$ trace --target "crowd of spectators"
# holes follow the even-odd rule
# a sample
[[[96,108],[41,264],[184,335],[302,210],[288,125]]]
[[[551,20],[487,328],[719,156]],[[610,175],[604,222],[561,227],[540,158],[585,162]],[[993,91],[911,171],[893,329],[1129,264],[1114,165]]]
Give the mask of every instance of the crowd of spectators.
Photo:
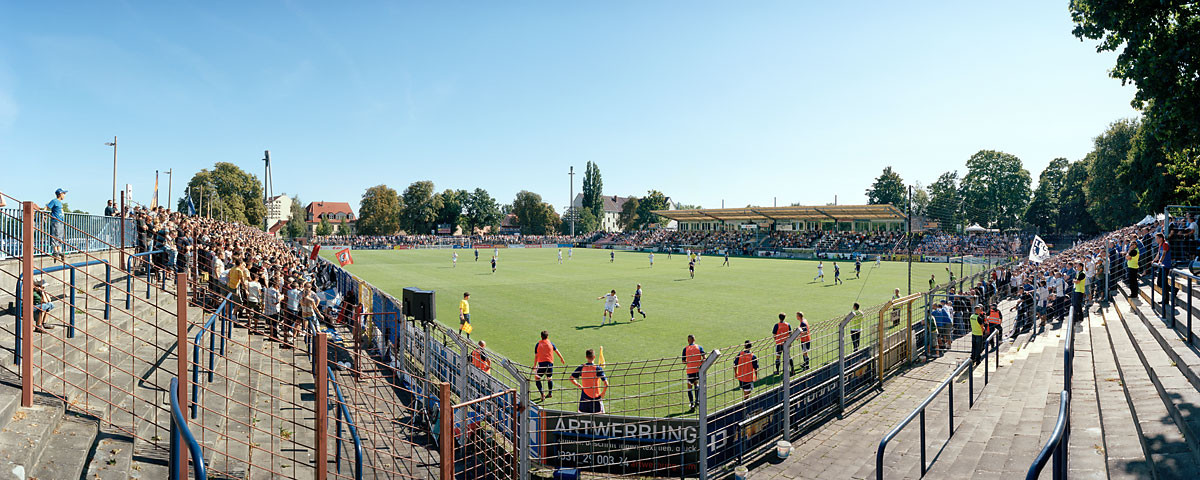
[[[964,255],[997,256],[1005,256],[1017,253],[1022,245],[1022,237],[1014,234],[988,233],[954,234],[938,232],[927,232],[922,235],[914,249],[914,253],[925,255],[959,256]]]
[[[327,245],[350,246],[357,249],[389,249],[396,246],[452,245],[466,246],[479,244],[500,245],[517,245],[587,243],[592,241],[596,234],[570,236],[564,235],[484,234],[486,235],[454,236],[422,235],[349,236],[337,235],[311,237],[310,241],[316,244]]]

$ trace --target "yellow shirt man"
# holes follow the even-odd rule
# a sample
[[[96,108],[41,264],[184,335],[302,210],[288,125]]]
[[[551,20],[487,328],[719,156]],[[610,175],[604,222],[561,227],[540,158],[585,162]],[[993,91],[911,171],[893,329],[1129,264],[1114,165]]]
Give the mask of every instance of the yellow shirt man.
[[[228,285],[230,289],[236,290],[241,284],[244,281],[249,278],[249,272],[247,268],[243,266],[237,266],[229,271],[228,280]]]

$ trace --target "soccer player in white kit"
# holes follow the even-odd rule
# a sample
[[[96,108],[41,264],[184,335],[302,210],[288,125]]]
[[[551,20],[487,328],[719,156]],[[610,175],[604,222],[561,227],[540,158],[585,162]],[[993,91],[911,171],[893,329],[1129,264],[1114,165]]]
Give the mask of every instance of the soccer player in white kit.
[[[649,264],[652,269],[654,262],[654,254],[652,253],[650,253],[648,257],[649,259]]]
[[[815,281],[819,278],[823,283],[824,281],[823,266],[823,262],[819,262],[817,270],[817,276],[812,280]]]
[[[452,255],[452,268],[456,267],[457,260],[458,256],[457,252],[454,252]]]
[[[613,312],[619,305],[617,293],[616,293],[615,289],[610,291],[610,293],[603,295],[597,298],[599,300],[604,299],[604,311],[602,315],[602,326],[608,322],[616,323],[613,317]]]
[[[881,263],[881,255],[877,255],[876,258],[875,263],[875,267],[879,267]]]
[[[558,257],[558,263],[561,264],[563,263],[563,256],[562,251],[560,248],[557,253]]]
[[[568,250],[568,259],[571,259],[573,256],[573,247],[569,247]]]

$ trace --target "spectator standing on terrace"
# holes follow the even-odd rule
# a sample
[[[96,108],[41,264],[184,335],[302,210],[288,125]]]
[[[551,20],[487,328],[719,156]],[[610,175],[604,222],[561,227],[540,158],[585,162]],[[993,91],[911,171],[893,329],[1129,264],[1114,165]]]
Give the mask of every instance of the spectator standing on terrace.
[[[281,292],[283,285],[282,278],[276,278],[274,282],[264,291],[264,313],[267,318],[269,334],[272,338],[280,335],[280,314]]]
[[[1139,258],[1139,251],[1136,243],[1130,241],[1125,254],[1127,273],[1127,279],[1132,299],[1137,302],[1138,296],[1138,280]]]
[[[738,380],[743,393],[743,400],[749,399],[754,385],[757,379],[757,371],[759,367],[757,356],[751,352],[752,343],[747,339],[744,343],[744,350],[737,355],[734,360],[735,374]]]
[[[952,314],[946,300],[943,300],[939,303],[935,303],[931,308],[931,312],[936,327],[938,344],[937,355],[941,356],[950,346],[952,340],[953,328]]]
[[[541,340],[535,344],[535,361],[536,365],[534,375],[535,383],[540,395],[539,401],[546,398],[552,398],[553,392],[553,377],[554,357],[557,356],[564,366],[567,363],[555,346],[548,338],[548,331],[543,330],[540,334]],[[543,393],[542,382],[543,379],[548,380],[549,394]]]
[[[850,319],[849,323],[851,340],[855,351],[859,349],[862,329],[862,323],[865,317],[865,315],[861,312],[859,303],[855,302],[851,312],[847,315]]]
[[[981,359],[985,340],[983,331],[984,313],[984,309],[982,305],[975,306],[975,313],[970,318],[970,322],[972,338],[972,347],[971,358],[975,365],[979,364]]]
[[[1159,267],[1158,281],[1165,296],[1171,295],[1167,272],[1171,269],[1173,264],[1170,246],[1162,232],[1157,232],[1155,237],[1159,247],[1159,251],[1153,259],[1153,264]]]
[[[1074,285],[1074,290],[1071,299],[1072,307],[1074,311],[1074,315],[1071,320],[1075,323],[1082,322],[1085,315],[1084,308],[1084,301],[1087,288],[1087,277],[1082,263],[1080,263],[1075,274]]]
[[[46,209],[50,210],[51,222],[51,235],[54,239],[51,241],[52,253],[52,258],[58,258],[65,261],[65,256],[61,250],[66,234],[65,227],[64,204],[65,197],[67,190],[60,188],[55,191],[55,198],[46,204]]]
[[[108,200],[106,206],[104,210],[104,216],[108,217],[112,217],[116,215],[117,211],[112,200]],[[1,202],[0,206],[3,206]]]
[[[290,285],[290,289],[287,291],[286,312],[285,311],[286,322],[289,327],[285,340],[288,344],[292,343],[295,330],[301,327],[300,305],[303,292],[301,290],[297,282],[293,281]]]
[[[698,392],[697,392],[700,369],[704,361],[705,352],[702,346],[696,344],[694,335],[689,334],[687,337],[688,345],[684,347],[681,357],[681,362],[685,365],[686,379],[686,386],[690,409],[693,410],[698,406]]]
[[[901,321],[901,313],[899,308],[893,307],[891,310],[891,314],[892,326],[894,327],[899,325]],[[891,301],[895,301],[901,298],[900,289],[895,287],[893,296]]]
[[[591,348],[585,351],[586,363],[577,367],[570,377],[570,382],[580,389],[580,396],[578,412],[583,413],[603,413],[602,399],[607,391],[609,384],[602,367],[594,364],[594,352]]]
[[[778,322],[772,326],[772,332],[775,342],[775,374],[779,373],[782,357],[786,354],[788,358],[788,364],[789,372],[795,371],[794,365],[789,352],[784,352],[784,345],[791,332],[792,328],[786,320],[786,314],[782,312],[778,314]]]

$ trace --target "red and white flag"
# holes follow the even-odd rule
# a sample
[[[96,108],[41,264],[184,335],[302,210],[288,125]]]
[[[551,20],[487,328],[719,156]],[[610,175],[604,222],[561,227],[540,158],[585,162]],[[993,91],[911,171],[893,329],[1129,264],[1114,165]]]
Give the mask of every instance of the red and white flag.
[[[320,249],[320,245],[318,244],[314,244],[310,257],[310,260],[316,260],[318,257],[318,253]]]
[[[345,266],[349,264],[353,264],[353,261],[350,250],[351,249],[347,248],[337,252],[336,256],[341,266]]]

